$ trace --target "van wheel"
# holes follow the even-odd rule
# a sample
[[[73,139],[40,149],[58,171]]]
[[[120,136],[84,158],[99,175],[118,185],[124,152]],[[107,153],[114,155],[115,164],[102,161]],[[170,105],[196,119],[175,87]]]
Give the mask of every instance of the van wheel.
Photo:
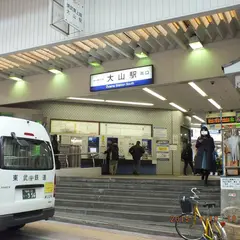
[[[9,228],[9,230],[13,231],[17,231],[24,227],[26,225],[24,224],[15,226]]]

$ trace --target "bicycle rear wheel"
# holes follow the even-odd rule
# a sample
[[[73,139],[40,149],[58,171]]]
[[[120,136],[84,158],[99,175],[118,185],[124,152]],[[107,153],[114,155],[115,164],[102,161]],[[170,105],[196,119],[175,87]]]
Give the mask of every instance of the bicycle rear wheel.
[[[194,221],[194,217],[193,214],[189,213],[190,214],[183,214],[178,217],[175,222],[175,228],[177,232],[180,237],[186,240],[198,240],[202,239],[202,236],[204,232],[204,227],[203,229],[202,223],[199,217],[197,215],[196,217],[196,221]],[[191,233],[188,232],[190,231]]]

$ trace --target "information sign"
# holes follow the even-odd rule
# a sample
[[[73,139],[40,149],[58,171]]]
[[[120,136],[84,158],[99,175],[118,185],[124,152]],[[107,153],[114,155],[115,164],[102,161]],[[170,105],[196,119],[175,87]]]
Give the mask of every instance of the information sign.
[[[90,82],[90,90],[91,92],[95,92],[109,90],[126,88],[146,85],[153,84],[153,66],[151,65],[147,66],[130,69],[121,70],[112,72],[96,74],[91,75]]]

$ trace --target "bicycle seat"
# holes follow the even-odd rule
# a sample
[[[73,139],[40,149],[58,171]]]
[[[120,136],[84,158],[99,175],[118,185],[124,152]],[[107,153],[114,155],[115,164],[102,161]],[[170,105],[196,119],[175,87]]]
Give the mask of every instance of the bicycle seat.
[[[212,208],[216,207],[216,204],[214,203],[206,203],[202,205],[204,206],[202,207]]]

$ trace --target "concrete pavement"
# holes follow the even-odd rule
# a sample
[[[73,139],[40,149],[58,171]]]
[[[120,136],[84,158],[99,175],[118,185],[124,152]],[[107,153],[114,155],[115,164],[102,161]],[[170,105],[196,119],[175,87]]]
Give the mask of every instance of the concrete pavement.
[[[123,240],[178,240],[181,238],[175,238],[156,236],[144,235],[135,233],[123,232],[98,228],[95,228],[78,225],[62,223],[51,221],[46,222],[42,221],[43,222],[38,222],[30,224],[24,227],[21,231],[15,232],[6,232],[0,233],[0,239],[3,240],[67,240],[65,239],[72,240]]]

